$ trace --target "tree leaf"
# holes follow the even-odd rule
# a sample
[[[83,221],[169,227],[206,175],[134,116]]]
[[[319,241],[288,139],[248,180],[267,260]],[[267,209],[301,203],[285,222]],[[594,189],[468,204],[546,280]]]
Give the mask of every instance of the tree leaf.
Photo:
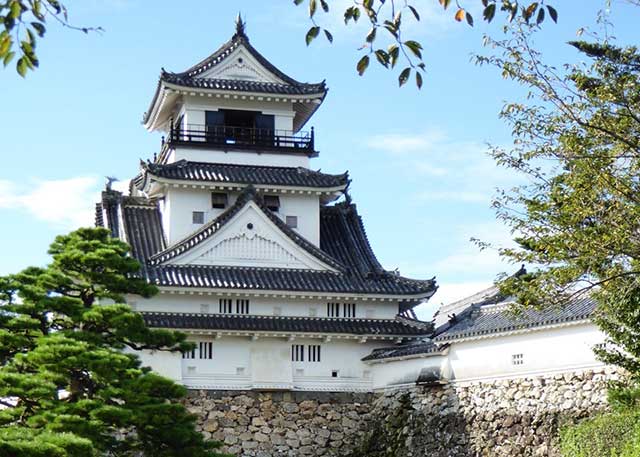
[[[388,68],[389,64],[389,54],[385,51],[381,49],[379,49],[375,51],[375,55],[379,63],[385,67]]]
[[[320,0],[321,6],[324,12],[329,12],[329,6],[326,0]]]
[[[368,55],[365,55],[358,61],[357,66],[357,71],[360,76],[362,76],[368,67],[369,65],[369,60],[370,60]]]
[[[399,84],[400,87],[404,85],[408,80],[410,76],[411,72],[411,68],[407,66],[400,74],[398,78]]]
[[[474,23],[472,15],[470,13],[466,12],[465,16],[468,24],[473,27]]]
[[[309,17],[311,17],[312,18],[315,14],[317,7],[317,0],[309,0]]]
[[[547,5],[547,9],[551,18],[554,22],[555,23],[557,23],[558,15],[556,9],[549,5]]]
[[[420,21],[420,16],[416,9],[413,6],[409,5],[408,6],[409,10],[410,9],[414,16],[417,21]]]
[[[320,27],[316,26],[312,26],[308,31],[305,38],[307,46],[317,37],[320,31]]]
[[[451,0],[439,0],[439,2],[441,5],[445,10],[450,6]]]
[[[325,35],[327,40],[331,43],[333,43],[333,36],[329,31],[325,29],[324,32]]]
[[[496,9],[496,4],[494,3],[490,3],[492,4],[487,5],[483,12],[483,16],[485,21],[490,22],[492,21],[495,15]]]
[[[8,64],[12,61],[15,56],[15,52],[9,52],[4,56],[3,61],[3,63],[4,67],[8,66]]]
[[[422,46],[419,42],[412,40],[408,40],[403,43],[406,47],[410,49],[413,54],[417,57],[421,59],[422,58],[421,49],[422,51]]]
[[[390,59],[391,68],[394,68],[397,62],[399,55],[399,48],[397,44],[393,44],[389,46],[387,51]]]
[[[536,24],[539,25],[544,21],[545,16],[545,12],[544,8],[540,8],[538,11],[537,19],[536,20]]]
[[[415,76],[416,80],[416,84],[419,90],[420,88],[421,90],[423,83],[423,79],[421,73],[418,71],[416,71]]]
[[[25,61],[24,56],[17,61],[16,67],[18,74],[24,78],[26,75],[28,68],[27,62]]]
[[[377,29],[376,27],[372,27],[366,36],[366,41],[367,43],[371,43],[375,40],[376,36]]]
[[[458,9],[454,17],[456,21],[460,22],[464,19],[465,15],[465,10],[463,9]]]

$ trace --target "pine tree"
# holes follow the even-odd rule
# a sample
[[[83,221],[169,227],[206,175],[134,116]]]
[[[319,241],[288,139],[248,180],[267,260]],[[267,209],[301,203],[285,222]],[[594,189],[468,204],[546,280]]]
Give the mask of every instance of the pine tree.
[[[54,261],[45,268],[28,268],[17,274],[0,278],[0,456],[51,457],[81,457],[92,456],[215,457],[220,443],[206,441],[195,429],[195,419],[179,401],[187,393],[184,388],[142,366],[134,350],[184,351],[191,348],[184,335],[174,332],[147,328],[141,316],[124,303],[129,295],[151,297],[157,290],[138,276],[140,264],[128,255],[129,245],[111,237],[105,229],[81,229],[56,238],[49,251]]]

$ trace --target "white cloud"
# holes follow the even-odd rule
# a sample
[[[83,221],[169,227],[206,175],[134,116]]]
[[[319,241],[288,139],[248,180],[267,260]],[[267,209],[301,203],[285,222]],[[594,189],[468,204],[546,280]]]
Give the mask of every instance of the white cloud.
[[[460,140],[450,137],[444,129],[431,128],[421,132],[400,133],[394,132],[372,136],[368,141],[368,146],[394,157],[393,163],[408,177],[421,180],[422,185],[414,197],[417,202],[434,201],[454,201],[473,204],[483,204],[489,207],[496,187],[511,187],[517,183],[517,177],[503,168],[498,167],[488,153],[489,147],[481,142]],[[426,175],[430,179],[423,179]]]
[[[58,228],[73,229],[82,226],[88,226],[93,225],[94,204],[99,200],[99,182],[97,178],[92,176],[56,180],[38,180],[25,184],[18,184],[0,179],[0,210],[14,210],[25,211],[37,219],[51,224]]]

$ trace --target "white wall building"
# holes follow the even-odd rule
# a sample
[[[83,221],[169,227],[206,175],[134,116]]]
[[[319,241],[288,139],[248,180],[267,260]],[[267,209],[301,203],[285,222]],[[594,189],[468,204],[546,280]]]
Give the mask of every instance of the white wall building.
[[[318,155],[314,147],[314,132],[301,130],[328,93],[324,83],[301,83],[282,73],[253,48],[239,19],[234,37],[210,56],[181,74],[163,71],[144,122],[147,130],[164,132],[162,148],[154,160],[141,163],[139,173],[131,182],[129,196],[107,188],[97,206],[96,222],[130,244],[146,279],[160,288],[159,296],[146,300],[131,297],[130,304],[142,314],[149,326],[185,331],[197,347],[188,354],[160,352],[142,354],[145,362],[159,372],[191,388],[243,390],[258,389],[365,391],[418,383],[465,382],[598,368],[591,348],[604,338],[589,319],[595,305],[588,299],[578,300],[563,310],[530,311],[516,318],[493,287],[441,309],[433,324],[416,320],[412,309],[436,293],[435,280],[412,280],[383,269],[370,247],[361,219],[347,193],[350,181],[347,173],[332,175],[311,170],[311,159]]]
[[[516,315],[512,310],[512,303],[500,295],[495,286],[462,300],[442,307],[434,319],[439,324],[431,337],[418,342],[376,349],[364,359],[371,367],[375,389],[419,383],[464,383],[585,371],[603,367],[603,363],[596,359],[592,349],[596,346],[604,343],[604,334],[590,321],[596,303],[588,297],[578,298],[562,309],[528,310]]]
[[[129,243],[146,279],[159,287],[160,295],[147,300],[131,297],[130,302],[152,327],[182,330],[197,347],[187,355],[159,352],[142,354],[145,362],[161,373],[191,388],[368,391],[373,389],[372,368],[361,360],[379,346],[419,339],[431,334],[433,325],[417,320],[411,309],[435,293],[435,280],[412,280],[384,270],[372,252],[361,219],[346,192],[350,181],[347,173],[332,175],[311,170],[311,159],[319,154],[314,149],[314,132],[301,130],[328,93],[324,83],[309,84],[295,81],[268,62],[250,43],[240,19],[234,37],[210,56],[183,73],[162,72],[153,100],[143,120],[147,130],[165,132],[161,152],[151,161],[141,163],[139,174],[132,180],[128,196],[107,188],[97,209],[97,223]]]

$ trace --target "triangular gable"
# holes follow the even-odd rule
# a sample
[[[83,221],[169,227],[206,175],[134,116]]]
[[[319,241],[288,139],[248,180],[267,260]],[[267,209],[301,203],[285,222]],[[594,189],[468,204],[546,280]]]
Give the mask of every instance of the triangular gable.
[[[187,238],[150,258],[151,265],[211,265],[303,269],[338,272],[345,270],[341,264],[286,226],[279,218],[266,208],[253,187],[249,186],[241,194],[234,205],[218,217]]]
[[[286,82],[264,66],[255,58],[242,41],[223,61],[218,64],[195,76],[194,79],[206,79],[210,78],[217,79],[258,81],[279,84],[287,84]]]

